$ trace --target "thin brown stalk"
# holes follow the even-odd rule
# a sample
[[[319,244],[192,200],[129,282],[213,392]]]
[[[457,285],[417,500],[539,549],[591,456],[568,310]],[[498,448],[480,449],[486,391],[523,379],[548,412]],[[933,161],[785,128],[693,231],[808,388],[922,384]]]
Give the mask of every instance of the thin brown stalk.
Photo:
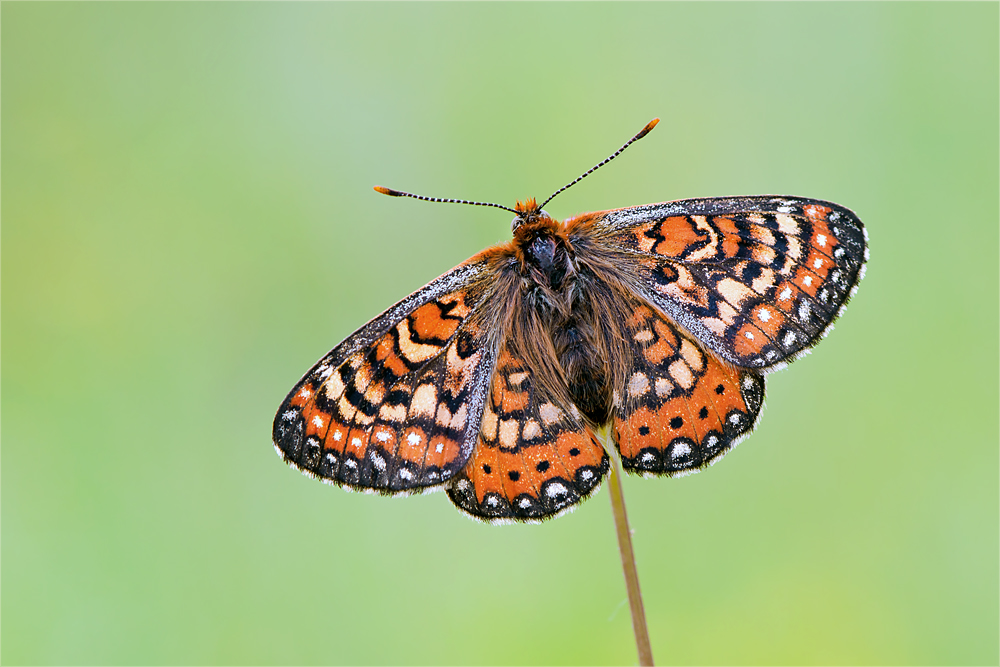
[[[621,482],[621,475],[617,457],[609,450],[611,465],[609,484],[610,495],[631,613],[639,661],[641,666],[650,666],[654,665],[639,582]]]

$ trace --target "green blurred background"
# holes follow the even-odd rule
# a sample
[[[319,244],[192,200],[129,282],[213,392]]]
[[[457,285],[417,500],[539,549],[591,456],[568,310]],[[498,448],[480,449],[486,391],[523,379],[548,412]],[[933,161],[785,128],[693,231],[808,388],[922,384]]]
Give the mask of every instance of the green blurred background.
[[[662,663],[996,664],[998,660],[998,23],[997,3],[843,4],[41,4],[2,4],[2,662],[10,663],[497,664],[635,663],[635,651],[606,488],[570,515],[539,526],[485,526],[464,518],[441,493],[397,500],[343,492],[303,477],[280,462],[269,441],[273,412],[296,380],[324,353],[379,311],[487,245],[509,238],[509,213],[390,199],[372,192],[372,185],[504,203],[550,193],[610,153],[655,115],[664,120],[652,135],[547,207],[554,216],[689,197],[773,193],[832,199],[857,211],[870,230],[872,257],[865,282],[833,334],[810,356],[771,378],[764,420],[753,437],[708,472],[678,480],[625,480],[655,656]]]

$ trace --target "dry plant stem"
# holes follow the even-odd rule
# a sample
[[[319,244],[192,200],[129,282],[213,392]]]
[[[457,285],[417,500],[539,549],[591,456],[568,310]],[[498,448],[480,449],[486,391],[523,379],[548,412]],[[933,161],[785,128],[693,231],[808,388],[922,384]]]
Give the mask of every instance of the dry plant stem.
[[[610,454],[611,468],[609,483],[610,494],[618,541],[624,573],[640,665],[650,666],[654,664],[637,572],[630,531],[628,523],[624,497],[621,484],[621,475],[616,455]]]

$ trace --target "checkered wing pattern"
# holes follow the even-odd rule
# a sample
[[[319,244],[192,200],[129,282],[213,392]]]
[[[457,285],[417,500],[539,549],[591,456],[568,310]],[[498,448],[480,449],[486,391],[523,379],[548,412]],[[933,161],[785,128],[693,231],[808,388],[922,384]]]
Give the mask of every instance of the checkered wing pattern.
[[[642,305],[636,307],[627,327],[633,362],[624,386],[615,388],[612,431],[625,469],[630,472],[676,476],[691,473],[721,457],[755,426],[763,402],[764,378],[756,371],[735,368],[723,363],[700,347],[696,341],[650,307]]]
[[[616,210],[606,213],[596,226],[610,243],[635,257],[645,298],[700,341],[722,360],[736,367],[771,370],[801,354],[821,339],[853,294],[863,274],[868,252],[864,226],[850,210],[831,202],[785,197],[764,196],[688,200]]]
[[[457,506],[474,517],[491,522],[510,520],[529,521],[552,517],[570,509],[596,489],[609,468],[608,456],[591,428],[584,425],[580,414],[574,406],[561,404],[544,395],[535,381],[535,372],[505,346],[500,353],[482,420],[478,444],[469,463],[448,487],[449,496]]]
[[[337,484],[391,495],[442,485],[464,468],[475,445],[486,392],[496,355],[483,328],[472,315],[483,298],[486,286],[484,263],[470,260],[419,290],[361,328],[323,358],[298,383],[280,407],[273,424],[273,439],[279,452],[287,462],[303,472]]]

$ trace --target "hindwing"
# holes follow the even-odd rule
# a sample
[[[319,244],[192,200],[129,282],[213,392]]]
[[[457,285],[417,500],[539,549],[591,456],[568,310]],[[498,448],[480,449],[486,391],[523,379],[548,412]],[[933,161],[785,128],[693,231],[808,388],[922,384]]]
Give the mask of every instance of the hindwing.
[[[537,383],[535,371],[504,344],[499,356],[482,419],[478,442],[467,465],[448,487],[449,498],[461,509],[476,518],[492,522],[511,520],[531,521],[549,518],[566,511],[592,493],[599,485],[609,468],[609,457],[590,426],[585,425],[577,409],[543,393]]]
[[[632,367],[622,386],[616,387],[612,431],[625,469],[630,472],[676,476],[691,473],[715,461],[752,430],[759,416],[764,397],[764,378],[759,372],[733,368],[700,347],[698,343],[651,307],[638,305],[627,323],[628,347],[631,351]]]

